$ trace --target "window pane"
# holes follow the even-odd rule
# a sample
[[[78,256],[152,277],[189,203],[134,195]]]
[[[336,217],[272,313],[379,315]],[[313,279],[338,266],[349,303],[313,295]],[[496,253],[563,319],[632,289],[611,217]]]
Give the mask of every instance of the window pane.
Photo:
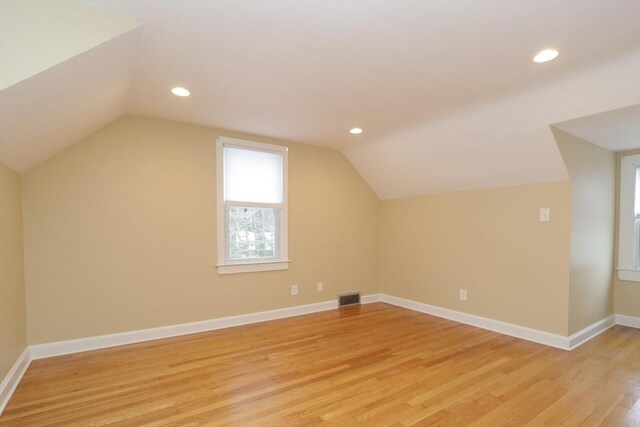
[[[277,241],[276,237],[277,233],[277,223],[278,209],[270,208],[261,208],[227,207],[228,225],[228,252],[227,256],[229,260],[244,260],[274,258],[278,257]]]
[[[283,158],[282,154],[271,152],[257,151],[224,146],[224,201],[271,203],[283,203]]]

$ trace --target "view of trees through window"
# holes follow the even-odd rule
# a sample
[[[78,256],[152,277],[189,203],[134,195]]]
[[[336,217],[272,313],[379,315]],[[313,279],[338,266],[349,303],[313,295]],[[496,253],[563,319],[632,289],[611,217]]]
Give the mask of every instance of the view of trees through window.
[[[272,208],[237,207],[227,207],[228,221],[228,260],[277,258],[276,235],[276,222],[277,218],[276,209]]]

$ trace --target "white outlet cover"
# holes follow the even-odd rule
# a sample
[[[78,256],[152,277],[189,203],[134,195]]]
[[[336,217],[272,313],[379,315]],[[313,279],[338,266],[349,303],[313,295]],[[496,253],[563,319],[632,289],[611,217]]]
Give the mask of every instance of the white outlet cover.
[[[291,295],[298,295],[298,286],[299,285],[295,284],[291,286]]]
[[[467,300],[467,290],[465,289],[460,289],[459,294],[459,299],[465,301]]]
[[[316,286],[317,293],[318,292],[323,292],[323,284],[322,282],[318,282]]]
[[[550,220],[550,208],[540,208],[539,215],[539,221],[542,222],[549,222]]]

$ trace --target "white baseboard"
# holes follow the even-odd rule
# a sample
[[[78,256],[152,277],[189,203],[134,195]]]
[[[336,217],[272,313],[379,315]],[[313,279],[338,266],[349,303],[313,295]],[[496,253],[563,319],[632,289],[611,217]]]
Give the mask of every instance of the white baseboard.
[[[629,315],[616,314],[615,317],[615,324],[640,329],[640,317],[628,316]]]
[[[0,415],[8,402],[32,360],[160,339],[273,320],[334,309],[338,307],[336,300],[260,312],[155,328],[65,341],[34,345],[24,350],[0,384]],[[568,337],[444,308],[385,294],[371,294],[362,297],[361,302],[366,304],[380,301],[401,307],[489,330],[511,336],[566,350],[572,350],[616,324],[640,328],[640,318],[622,315],[609,316]]]
[[[381,293],[380,300],[387,303],[462,323],[478,327],[511,336],[566,350],[573,350],[593,338],[617,324],[640,328],[640,318],[635,318],[630,316],[612,315],[594,323],[568,337],[509,323],[448,309]]]
[[[402,307],[443,318],[488,330],[554,347],[565,350],[571,349],[568,337],[496,320],[461,312],[406,299],[384,294],[381,294],[381,301],[394,305]]]
[[[614,315],[611,315],[599,321],[592,324],[568,337],[570,350],[572,350],[578,347],[593,338],[614,326],[616,324]]]
[[[25,348],[5,377],[0,384],[0,415],[1,415],[27,369],[31,361],[30,352],[29,348]]]
[[[370,294],[372,295],[368,295],[362,296],[361,301],[362,304],[366,304],[370,303],[377,302],[381,301],[381,294]]]
[[[172,337],[261,322],[323,311],[338,308],[337,300],[323,302],[241,315],[213,319],[202,321],[120,333],[56,342],[34,345],[30,347],[32,360],[81,352]],[[381,297],[377,294],[362,296],[362,304],[379,301]]]

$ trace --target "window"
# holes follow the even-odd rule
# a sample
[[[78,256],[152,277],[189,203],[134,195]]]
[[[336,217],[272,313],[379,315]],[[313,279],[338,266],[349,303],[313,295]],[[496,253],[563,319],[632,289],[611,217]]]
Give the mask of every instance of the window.
[[[640,154],[621,157],[620,179],[619,234],[618,279],[623,280],[636,281],[640,282]]]
[[[287,158],[288,152],[286,147],[223,137],[219,137],[217,143],[217,169],[218,187],[217,191],[218,269],[218,274],[224,274],[287,269],[289,261],[287,247]]]

